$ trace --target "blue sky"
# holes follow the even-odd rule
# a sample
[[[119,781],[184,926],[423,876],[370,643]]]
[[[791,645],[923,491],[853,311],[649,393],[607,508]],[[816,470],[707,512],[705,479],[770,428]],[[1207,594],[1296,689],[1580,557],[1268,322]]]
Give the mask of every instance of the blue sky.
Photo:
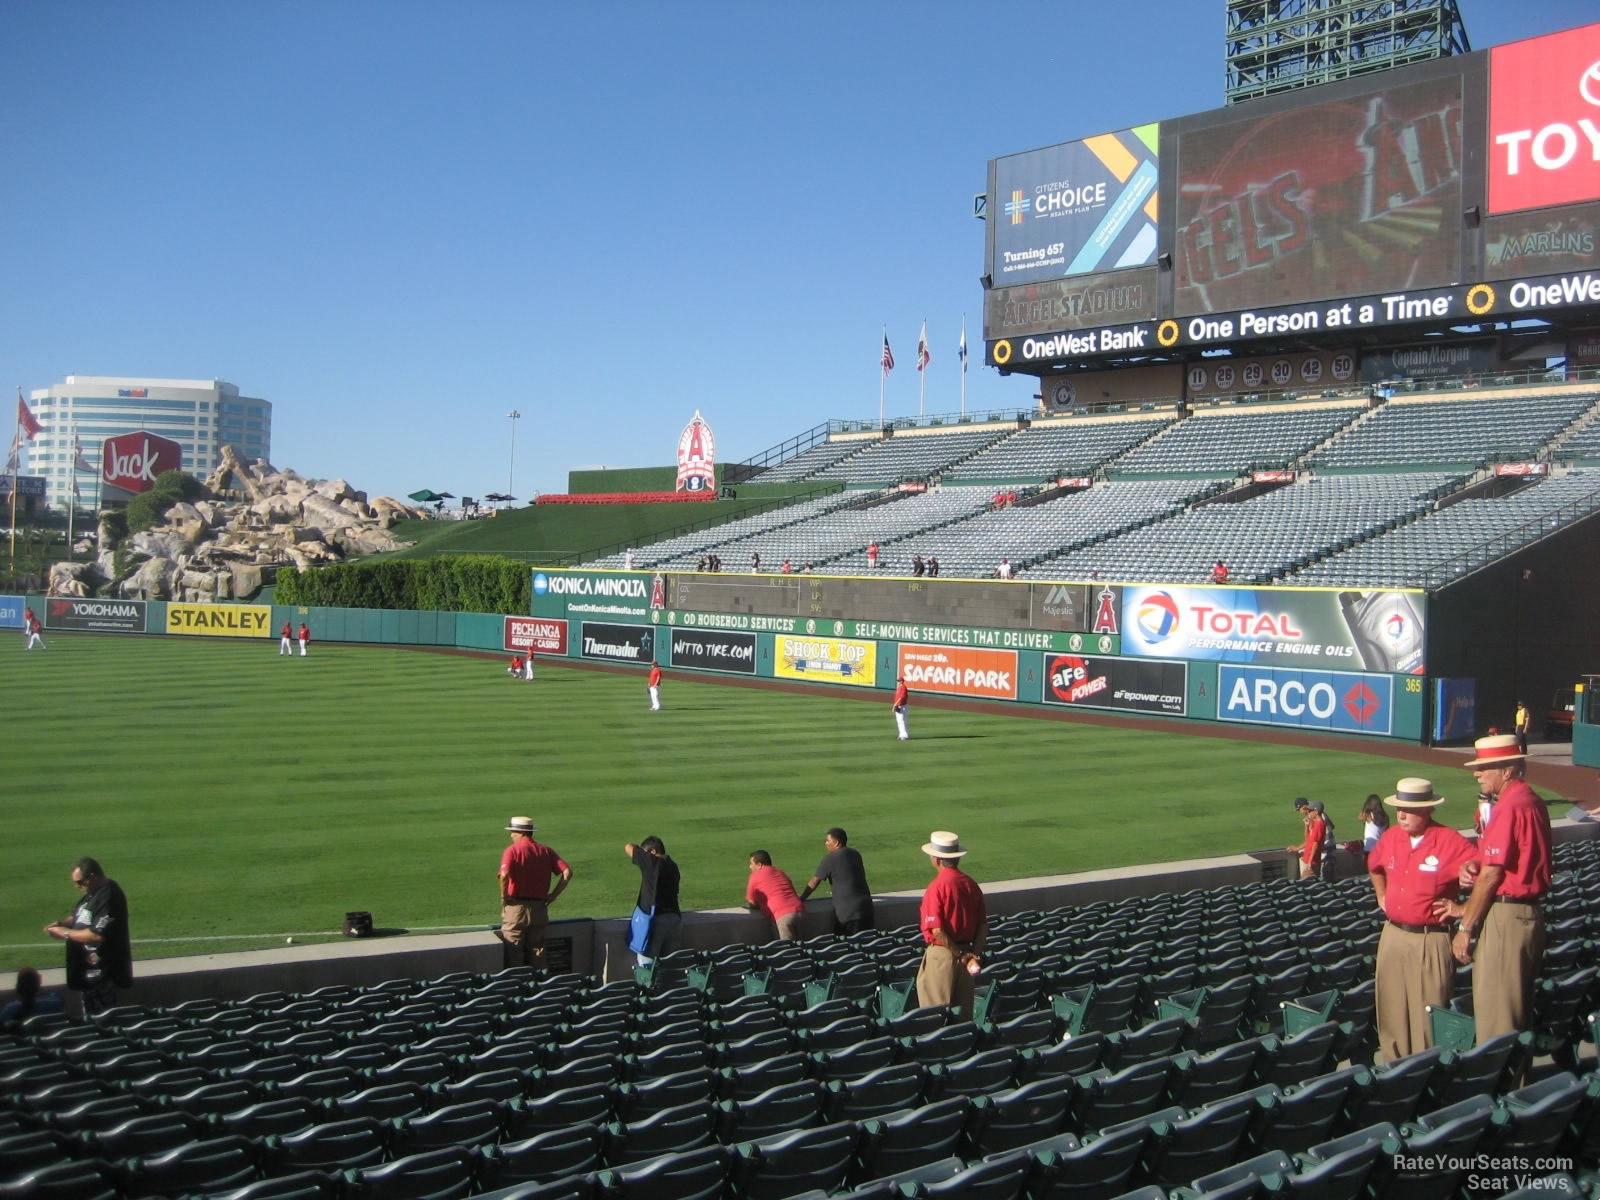
[[[975,361],[967,377],[970,406],[1027,405],[1036,381],[979,367],[984,228],[969,211],[991,157],[1221,105],[1223,0],[983,5],[934,2],[525,3],[386,0],[109,4],[14,0],[0,6],[0,71],[9,83],[0,129],[5,276],[0,307],[0,383],[40,388],[75,373],[224,379],[273,402],[275,464],[396,496],[420,487],[477,495],[506,488],[511,467],[508,410],[518,409],[514,494],[564,490],[571,467],[665,465],[696,408],[711,422],[721,459],[743,459],[827,419],[876,416],[883,326],[899,361],[887,384],[890,416],[918,411],[914,347],[924,318],[930,334],[927,412],[955,412],[961,400],[956,348],[963,312]],[[1474,49],[1592,20],[1593,0],[1459,0]]]

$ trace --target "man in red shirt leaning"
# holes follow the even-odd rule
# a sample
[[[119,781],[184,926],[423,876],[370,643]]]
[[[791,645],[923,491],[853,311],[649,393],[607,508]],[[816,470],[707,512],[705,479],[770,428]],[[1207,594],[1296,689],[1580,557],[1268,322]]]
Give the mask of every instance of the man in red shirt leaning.
[[[960,869],[960,860],[967,852],[954,832],[935,830],[921,850],[928,855],[935,869],[935,878],[925,891],[921,906],[920,928],[925,944],[924,955],[915,980],[919,1007],[958,1004],[965,1019],[972,1020],[979,958],[986,935],[986,905],[979,884]]]
[[[1461,917],[1452,948],[1457,962],[1475,964],[1472,974],[1475,1027],[1479,1043],[1504,1033],[1531,1030],[1533,1023],[1533,994],[1546,946],[1542,902],[1550,889],[1552,850],[1550,821],[1544,801],[1525,783],[1525,756],[1515,733],[1478,738],[1474,743],[1475,757],[1465,765],[1474,771],[1481,793],[1496,797],[1492,815],[1477,846],[1480,867],[1465,905],[1442,899],[1434,905],[1438,915]]]
[[[553,849],[534,840],[535,825],[529,816],[512,817],[506,828],[511,835],[511,844],[502,855],[499,873],[499,884],[502,912],[501,936],[505,946],[506,965],[543,965],[545,954],[545,931],[548,924],[548,908],[572,880],[572,869]],[[552,889],[552,876],[558,876]]]
[[[778,940],[793,940],[797,935],[804,906],[797,894],[791,879],[773,865],[770,855],[766,850],[757,850],[750,855],[749,862],[750,873],[746,895],[746,907],[753,912],[766,914],[774,921]]]
[[[1445,799],[1435,795],[1430,780],[1404,777],[1384,803],[1395,809],[1395,822],[1380,837],[1368,857],[1368,869],[1377,901],[1388,917],[1377,948],[1375,996],[1379,1049],[1386,1061],[1394,1061],[1433,1046],[1427,1006],[1448,1006],[1455,966],[1449,928],[1433,909],[1436,902],[1457,892],[1460,869],[1476,855],[1472,843],[1451,828],[1434,822],[1431,811]]]

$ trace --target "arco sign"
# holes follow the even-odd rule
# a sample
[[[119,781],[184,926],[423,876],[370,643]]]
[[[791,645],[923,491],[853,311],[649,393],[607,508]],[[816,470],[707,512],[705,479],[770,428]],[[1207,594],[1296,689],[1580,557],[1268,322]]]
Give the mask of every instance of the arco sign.
[[[161,473],[182,468],[182,448],[177,442],[143,431],[138,431],[109,438],[104,441],[102,451],[102,479],[105,484],[132,493],[142,493],[151,489]]]

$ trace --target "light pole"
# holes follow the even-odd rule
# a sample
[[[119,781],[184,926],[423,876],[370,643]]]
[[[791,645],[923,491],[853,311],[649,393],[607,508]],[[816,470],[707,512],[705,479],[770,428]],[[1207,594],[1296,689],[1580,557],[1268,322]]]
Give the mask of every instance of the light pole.
[[[515,441],[517,422],[522,416],[519,410],[513,409],[506,414],[511,423],[510,454],[510,466],[508,476],[507,496],[513,496],[514,492]]]

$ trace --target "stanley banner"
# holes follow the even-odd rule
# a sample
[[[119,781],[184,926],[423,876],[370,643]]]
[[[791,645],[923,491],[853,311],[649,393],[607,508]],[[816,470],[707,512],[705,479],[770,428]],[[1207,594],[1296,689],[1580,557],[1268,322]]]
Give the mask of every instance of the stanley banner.
[[[230,637],[270,637],[271,606],[260,605],[207,604],[174,602],[167,605],[166,632],[171,634]]]

